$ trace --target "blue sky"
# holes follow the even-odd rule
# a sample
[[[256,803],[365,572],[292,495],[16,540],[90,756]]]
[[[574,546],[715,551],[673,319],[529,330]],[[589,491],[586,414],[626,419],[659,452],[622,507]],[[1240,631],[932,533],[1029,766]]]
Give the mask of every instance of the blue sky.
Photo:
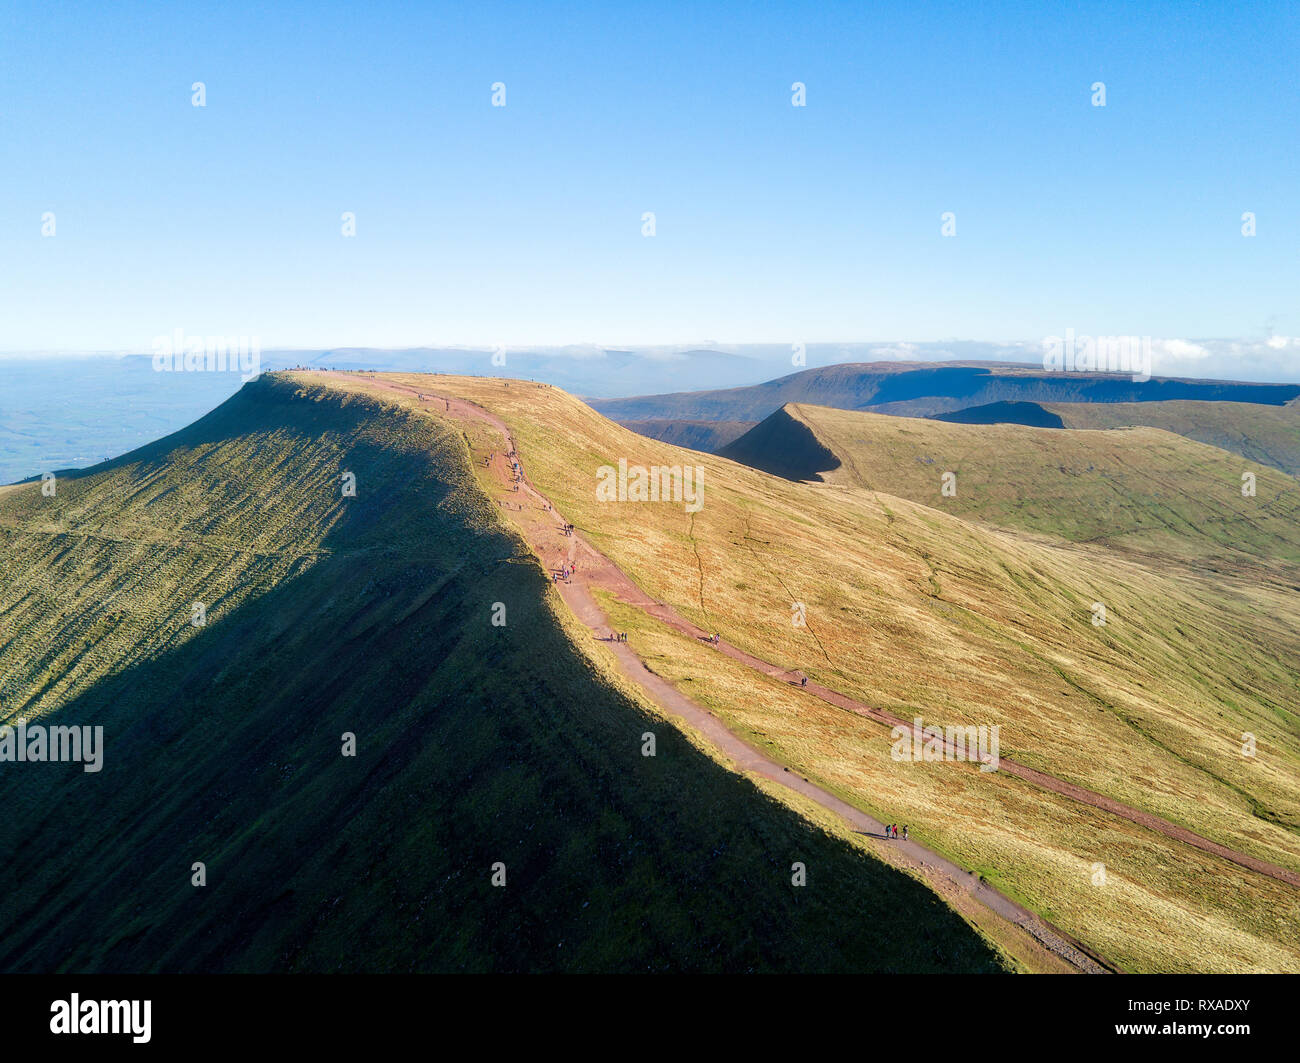
[[[409,5],[57,5],[0,6],[0,350],[145,350],[164,331],[258,335],[264,346],[1009,340],[1076,332],[1182,338],[1300,336],[1300,13],[1296,5],[829,4]],[[807,107],[791,107],[792,82],[807,84]],[[357,236],[340,236],[342,212],[356,212]],[[956,213],[956,237],[940,236],[942,212]],[[191,106],[192,82],[206,83],[207,107]],[[1092,82],[1106,83],[1107,107],[1091,106]],[[1242,212],[1256,213],[1257,236],[1241,236]],[[642,212],[656,213],[656,236],[642,237]],[[490,106],[495,81],[506,83],[506,107]],[[44,212],[55,212],[56,236],[41,237]]]

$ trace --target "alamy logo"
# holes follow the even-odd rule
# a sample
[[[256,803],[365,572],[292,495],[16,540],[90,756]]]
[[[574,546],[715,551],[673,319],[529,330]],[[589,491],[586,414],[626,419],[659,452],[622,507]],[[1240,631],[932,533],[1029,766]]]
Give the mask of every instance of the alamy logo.
[[[1131,374],[1133,382],[1145,382],[1151,379],[1152,361],[1152,337],[1120,336],[1093,337],[1086,335],[1076,337],[1073,329],[1067,329],[1065,337],[1049,336],[1043,340],[1044,350],[1043,365],[1045,370],[1083,373],[1104,372]]]
[[[240,372],[242,382],[248,382],[260,374],[260,339],[255,336],[186,336],[183,329],[176,328],[171,335],[162,334],[152,339],[154,371],[221,372]]]
[[[0,726],[0,763],[49,762],[81,762],[86,773],[98,773],[102,768],[104,747],[102,726],[28,726],[25,719],[19,719],[16,726],[6,725]]]
[[[134,1043],[148,1043],[151,1038],[151,1001],[117,1000],[81,1000],[78,994],[72,993],[69,1000],[55,1000],[51,1005],[50,1031],[54,1034],[130,1034]]]
[[[966,761],[979,763],[981,772],[997,771],[1000,764],[999,751],[999,737],[1000,725],[925,727],[922,718],[915,717],[912,726],[896,725],[891,732],[892,745],[891,756],[894,761],[928,762],[943,761]]]
[[[602,464],[597,471],[596,501],[601,502],[674,502],[683,504],[686,512],[695,513],[701,510],[704,469],[700,466],[629,466],[626,459],[619,459],[616,467]]]

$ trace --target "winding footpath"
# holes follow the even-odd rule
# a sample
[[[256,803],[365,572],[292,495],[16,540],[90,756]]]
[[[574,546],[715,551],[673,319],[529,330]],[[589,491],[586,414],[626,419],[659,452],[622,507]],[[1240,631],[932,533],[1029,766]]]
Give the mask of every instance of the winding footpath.
[[[726,728],[714,715],[648,669],[627,643],[618,641],[592,591],[604,590],[678,631],[701,640],[710,636],[665,604],[650,597],[617,566],[578,533],[564,534],[565,520],[528,478],[508,426],[498,417],[472,401],[365,376],[368,385],[413,396],[426,408],[457,419],[486,424],[502,436],[502,449],[492,455],[491,471],[504,490],[498,502],[520,530],[531,549],[553,573],[579,562],[570,580],[554,584],[574,615],[611,649],[622,672],[666,711],[686,721],[745,772],[756,774],[797,792],[843,819],[856,831],[881,839],[881,850],[895,862],[919,871],[939,893],[951,897],[965,895],[999,918],[1016,926],[1070,970],[1100,974],[1114,969],[1094,952],[966,870],[914,841],[884,841],[884,825],[777,762]],[[1229,848],[1154,815],[1003,757],[997,769],[1076,801],[1095,807],[1258,873],[1300,888],[1300,874]],[[834,706],[888,726],[914,729],[913,722],[860,702],[810,680],[801,690]],[[802,675],[768,662],[721,641],[715,650],[767,676],[797,684]],[[356,374],[326,373],[344,380],[356,380]],[[513,461],[519,461],[520,477],[516,483]]]

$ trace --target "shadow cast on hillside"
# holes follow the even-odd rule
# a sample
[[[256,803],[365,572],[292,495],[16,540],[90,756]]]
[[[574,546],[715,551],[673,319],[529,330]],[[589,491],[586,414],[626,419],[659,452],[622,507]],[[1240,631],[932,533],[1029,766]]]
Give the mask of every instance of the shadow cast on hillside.
[[[89,774],[74,764],[6,764],[0,771],[0,796],[9,820],[0,842],[0,971],[546,970],[996,970],[1000,964],[986,944],[925,887],[818,829],[709,757],[599,678],[549,610],[555,596],[537,565],[505,564],[524,550],[500,525],[476,526],[441,503],[469,470],[433,469],[422,491],[387,498],[330,530],[318,560],[157,656],[109,675],[38,722],[105,727],[104,770]],[[171,449],[285,429],[284,395],[259,412],[221,407],[190,428],[81,475],[137,466],[140,476],[166,472]],[[373,417],[375,404],[316,404],[296,433]],[[375,476],[392,455],[356,445],[348,461]],[[809,886],[791,886],[794,862],[805,864]],[[656,756],[642,756],[645,733],[657,735]],[[498,602],[506,607],[506,625],[491,623]],[[194,885],[196,863],[204,864],[206,884]]]

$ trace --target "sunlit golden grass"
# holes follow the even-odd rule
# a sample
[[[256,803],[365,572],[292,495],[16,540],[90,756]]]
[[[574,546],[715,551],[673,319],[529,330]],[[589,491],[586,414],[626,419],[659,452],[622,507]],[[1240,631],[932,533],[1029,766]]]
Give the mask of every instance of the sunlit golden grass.
[[[1300,472],[1300,406],[1293,401],[1284,407],[1248,402],[1169,400],[1156,402],[1124,403],[1043,403],[1044,407],[1061,417],[1066,427],[1102,429],[1141,425],[1159,428],[1227,450],[1294,475]]]
[[[1037,532],[1075,542],[1093,541],[1134,551],[1198,559],[1215,557],[1225,564],[1250,562],[1267,566],[1300,560],[1300,483],[1284,473],[1234,454],[1151,426],[1109,431],[1060,430],[1007,424],[971,425],[790,404],[783,412],[810,431],[843,464],[822,474],[822,479],[905,497],[943,511],[1005,527]],[[955,478],[955,493],[943,495],[940,478],[949,471]],[[1243,473],[1255,476],[1254,496],[1242,495]]]
[[[397,376],[398,383],[462,395],[486,406],[510,424],[531,478],[583,532],[648,592],[739,647],[869,703],[934,724],[1000,725],[1002,754],[1166,817],[1227,845],[1289,867],[1300,867],[1300,753],[1295,712],[1300,621],[1293,591],[1277,574],[1215,573],[1034,534],[992,528],[906,499],[847,486],[793,484],[718,458],[672,447],[621,429],[555,388],[466,378]],[[946,765],[899,765],[858,748],[861,734],[885,749],[884,729],[803,699],[783,723],[766,679],[715,661],[708,680],[715,709],[764,739],[773,755],[882,815],[895,803],[924,837],[1117,961],[1136,969],[1297,969],[1294,892],[1286,886],[1016,781]],[[692,516],[679,504],[597,503],[596,470],[621,458],[642,465],[698,465],[704,468],[704,508]],[[656,670],[690,660],[690,646],[666,652]],[[1112,869],[1106,890],[1089,884],[1094,861]],[[1242,732],[1257,736],[1257,756],[1240,756]],[[1091,605],[1105,602],[1107,625],[1093,626]],[[806,605],[807,627],[790,622],[797,601]],[[706,680],[696,675],[682,689],[704,691]],[[372,387],[359,376],[347,387]]]
[[[0,564],[6,657],[14,665],[0,703],[0,716],[41,716],[105,677],[185,644],[199,633],[191,621],[196,587],[200,587],[207,621],[215,624],[258,596],[312,567],[329,548],[327,537],[349,519],[338,481],[349,455],[380,455],[378,467],[363,473],[376,488],[397,483],[430,491],[397,465],[398,458],[425,459],[436,442],[437,428],[422,418],[410,419],[411,438],[396,447],[388,424],[349,422],[349,416],[319,401],[323,391],[316,389],[311,400],[289,411],[317,433],[306,440],[297,421],[257,425],[255,402],[223,407],[180,434],[185,444],[165,440],[146,447],[96,473],[60,475],[54,496],[42,496],[40,482],[10,486],[0,510]],[[263,508],[251,516],[235,486],[263,500]],[[463,510],[475,502],[454,491],[441,504]],[[35,670],[19,685],[15,677],[32,661]]]
[[[180,433],[83,474],[61,476],[56,497],[29,483],[0,499],[0,713],[104,727],[107,749],[104,775],[28,767],[0,770],[0,798],[10,817],[0,837],[0,967],[7,970],[392,971],[1004,971],[1006,960],[929,890],[884,864],[842,826],[791,808],[701,755],[611,665],[609,650],[579,626],[484,485],[460,423],[371,401],[318,383],[268,375]],[[196,909],[190,887],[177,888],[177,854],[183,882],[196,856],[213,871],[211,898]],[[792,890],[790,866],[806,859],[816,887]],[[496,860],[510,868],[509,896],[487,884]],[[201,632],[188,622],[196,598],[210,607]],[[638,751],[647,728],[660,737],[654,760]],[[357,739],[358,758],[339,756],[339,736]],[[497,603],[509,604],[509,624],[488,623]],[[357,495],[340,494],[342,472],[356,474]]]
[[[883,821],[909,824],[913,837],[964,866],[979,870],[988,881],[1130,970],[1169,971],[1224,970],[1249,971],[1300,970],[1300,947],[1292,930],[1300,919],[1300,898],[1284,885],[1253,874],[1243,886],[1241,869],[1092,808],[1068,802],[1010,776],[979,772],[967,764],[895,762],[887,728],[812,698],[783,681],[766,678],[604,594],[601,602],[649,665],[767,753]],[[1170,941],[1169,929],[1178,922],[1197,925],[1196,939]],[[1105,884],[1094,884],[1095,863],[1105,865]]]

